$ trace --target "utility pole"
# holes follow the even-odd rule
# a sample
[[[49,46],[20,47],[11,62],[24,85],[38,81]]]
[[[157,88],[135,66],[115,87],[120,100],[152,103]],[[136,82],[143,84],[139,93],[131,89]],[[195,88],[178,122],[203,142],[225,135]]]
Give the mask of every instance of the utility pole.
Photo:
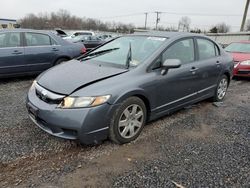
[[[147,27],[147,20],[148,12],[146,12],[145,15],[145,31]]]
[[[158,27],[158,24],[160,20],[159,16],[161,12],[157,11],[155,12],[157,16],[156,21],[156,31]]]
[[[247,14],[250,0],[247,0],[246,2],[245,9],[242,21],[240,31],[244,31],[244,28]]]

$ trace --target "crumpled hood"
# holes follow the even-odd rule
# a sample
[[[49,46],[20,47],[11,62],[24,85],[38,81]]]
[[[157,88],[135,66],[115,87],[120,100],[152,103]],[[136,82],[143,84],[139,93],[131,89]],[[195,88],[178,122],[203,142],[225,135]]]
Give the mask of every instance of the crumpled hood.
[[[38,84],[47,89],[53,92],[60,94],[68,95],[79,88],[83,87],[92,83],[120,74],[128,71],[129,70],[119,68],[111,67],[99,66],[98,64],[89,62],[88,63],[75,60],[70,61],[54,67],[50,69],[40,76],[39,76],[37,80]]]

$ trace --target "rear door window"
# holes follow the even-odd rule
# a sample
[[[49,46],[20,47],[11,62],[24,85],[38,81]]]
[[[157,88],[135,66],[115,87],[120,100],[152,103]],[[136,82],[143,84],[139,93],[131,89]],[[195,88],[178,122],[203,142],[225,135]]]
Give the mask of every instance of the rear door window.
[[[51,45],[51,39],[48,35],[44,34],[36,33],[25,33],[25,37],[27,46],[46,46]]]
[[[199,59],[202,60],[212,58],[220,54],[219,53],[217,46],[213,43],[213,42],[206,39],[197,39],[198,49]]]
[[[0,48],[13,47],[19,47],[21,46],[21,42],[20,33],[15,32],[11,32],[9,33],[0,33]]]

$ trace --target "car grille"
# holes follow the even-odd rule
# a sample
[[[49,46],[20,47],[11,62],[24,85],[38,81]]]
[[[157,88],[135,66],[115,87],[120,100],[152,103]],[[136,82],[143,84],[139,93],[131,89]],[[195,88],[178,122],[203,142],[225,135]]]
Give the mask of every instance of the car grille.
[[[250,74],[250,71],[246,70],[238,70],[238,74],[246,74],[244,75]]]
[[[35,88],[36,94],[38,98],[47,103],[52,104],[59,104],[65,96],[63,95],[56,94],[44,88],[38,84],[36,82]]]
[[[62,137],[68,138],[71,139],[76,139],[77,135],[77,131],[72,129],[67,129],[58,127],[55,125],[51,125],[42,119],[38,117],[37,116],[36,121],[43,129],[48,130],[52,133],[50,134],[56,134],[61,133]]]

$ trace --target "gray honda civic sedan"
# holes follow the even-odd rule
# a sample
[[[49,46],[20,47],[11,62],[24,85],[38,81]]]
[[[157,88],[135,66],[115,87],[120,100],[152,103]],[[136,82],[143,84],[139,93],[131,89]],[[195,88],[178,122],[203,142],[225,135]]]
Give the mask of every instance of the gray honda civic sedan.
[[[51,135],[67,139],[77,139],[84,144],[98,143],[108,138],[117,143],[122,144],[134,140],[138,137],[146,123],[189,105],[210,98],[214,101],[223,101],[232,76],[233,60],[217,43],[206,37],[201,35],[186,33],[158,32],[143,32],[141,33],[119,37],[99,47],[76,60],[72,60],[50,69],[40,75],[33,83],[28,93],[27,102],[27,107],[30,119],[39,127]]]

